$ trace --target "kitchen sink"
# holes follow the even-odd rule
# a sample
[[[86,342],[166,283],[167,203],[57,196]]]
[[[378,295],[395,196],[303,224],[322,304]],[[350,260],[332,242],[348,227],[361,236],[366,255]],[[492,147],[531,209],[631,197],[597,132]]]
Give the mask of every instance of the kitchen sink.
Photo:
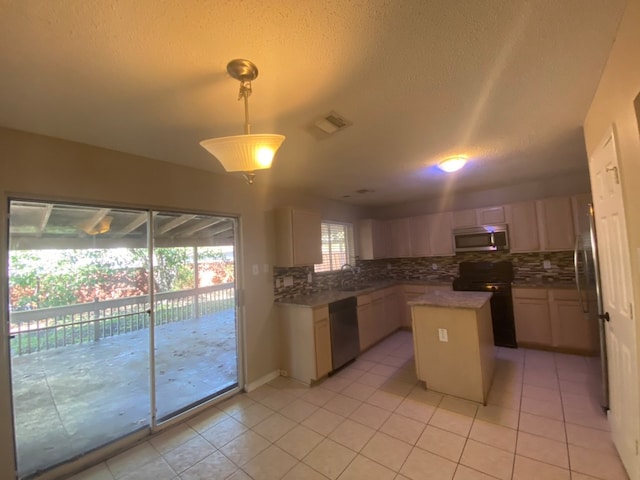
[[[344,286],[339,288],[340,291],[346,291],[353,292],[366,289],[372,287],[372,285],[368,284],[358,284],[356,285],[352,285]]]

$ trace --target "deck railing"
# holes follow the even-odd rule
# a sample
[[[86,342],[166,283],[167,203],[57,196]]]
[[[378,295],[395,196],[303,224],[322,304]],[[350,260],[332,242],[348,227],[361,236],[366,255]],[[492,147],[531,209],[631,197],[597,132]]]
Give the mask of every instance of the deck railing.
[[[148,294],[111,300],[25,311],[11,312],[10,316],[11,344],[12,355],[22,355],[65,346],[98,341],[102,339],[149,328],[150,306]],[[196,318],[230,308],[235,305],[235,291],[233,282],[207,287],[155,294],[155,324],[159,325]]]

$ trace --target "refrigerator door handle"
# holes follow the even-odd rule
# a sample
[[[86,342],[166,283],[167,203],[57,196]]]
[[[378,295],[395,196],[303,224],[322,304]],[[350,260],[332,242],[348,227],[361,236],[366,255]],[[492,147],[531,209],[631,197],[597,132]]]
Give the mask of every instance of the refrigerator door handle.
[[[583,298],[579,272],[579,253],[580,237],[579,234],[576,238],[574,249],[574,268],[575,280],[579,298],[581,309],[583,313],[588,313],[588,307],[585,309]]]

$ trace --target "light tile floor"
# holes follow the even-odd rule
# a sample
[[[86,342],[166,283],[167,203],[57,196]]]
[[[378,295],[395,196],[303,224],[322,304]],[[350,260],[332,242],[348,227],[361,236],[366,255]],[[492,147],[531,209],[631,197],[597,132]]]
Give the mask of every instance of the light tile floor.
[[[497,369],[487,406],[427,391],[414,374],[412,335],[401,330],[374,347],[346,368],[311,389],[282,377],[247,394],[240,394],[190,420],[76,476],[72,480],[214,480],[218,479],[241,480],[366,480],[431,480],[534,479],[557,480],[628,479],[609,436],[607,421],[598,404],[597,365],[589,358],[522,349],[497,349]]]

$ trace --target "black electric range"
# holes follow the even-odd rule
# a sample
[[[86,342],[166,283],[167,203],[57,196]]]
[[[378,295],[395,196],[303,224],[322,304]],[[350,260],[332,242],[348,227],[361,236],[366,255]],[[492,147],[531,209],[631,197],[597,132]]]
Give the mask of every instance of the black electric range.
[[[494,341],[495,345],[508,347],[517,348],[511,286],[513,279],[513,267],[511,262],[505,261],[498,262],[460,262],[459,267],[459,276],[453,282],[453,291],[481,291],[494,293],[490,301],[493,326]]]

